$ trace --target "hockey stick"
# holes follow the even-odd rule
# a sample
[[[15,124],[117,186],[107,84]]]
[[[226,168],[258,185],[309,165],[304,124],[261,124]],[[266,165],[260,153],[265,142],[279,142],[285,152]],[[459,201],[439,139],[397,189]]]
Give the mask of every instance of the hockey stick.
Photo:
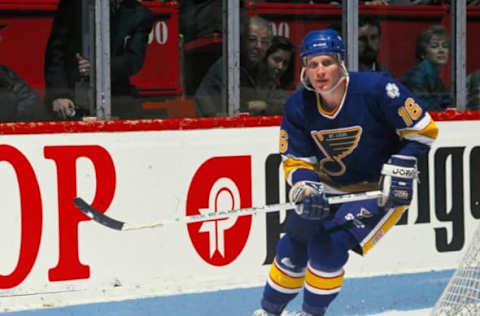
[[[267,205],[261,207],[257,207],[238,209],[223,211],[205,213],[197,215],[193,215],[155,222],[147,224],[136,224],[120,221],[106,215],[97,210],[87,203],[80,197],[73,198],[74,205],[83,213],[98,223],[113,229],[122,231],[131,230],[135,230],[159,227],[173,223],[191,223],[221,219],[234,216],[254,215],[292,209],[296,206],[293,202]],[[328,199],[329,204],[335,204],[363,200],[378,198],[383,195],[382,191],[369,191],[360,193],[339,195],[330,197]]]

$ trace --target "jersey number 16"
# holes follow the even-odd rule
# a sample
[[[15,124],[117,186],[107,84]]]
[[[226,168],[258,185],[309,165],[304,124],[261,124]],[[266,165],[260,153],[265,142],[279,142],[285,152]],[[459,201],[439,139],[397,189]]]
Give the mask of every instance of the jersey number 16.
[[[404,106],[399,108],[398,111],[399,116],[402,118],[406,126],[411,126],[414,120],[415,121],[421,116],[423,112],[421,107],[416,103],[414,99],[409,97],[405,101]]]

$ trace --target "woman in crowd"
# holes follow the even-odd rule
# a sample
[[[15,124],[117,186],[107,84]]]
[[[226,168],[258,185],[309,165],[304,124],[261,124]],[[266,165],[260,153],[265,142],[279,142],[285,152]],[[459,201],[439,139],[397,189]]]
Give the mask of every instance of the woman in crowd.
[[[265,60],[272,77],[274,78],[278,88],[286,90],[291,90],[295,89],[294,80],[294,67],[295,47],[288,38],[281,36],[274,36],[272,39],[272,43],[270,47],[267,51]]]
[[[258,98],[249,102],[250,115],[278,115],[283,113],[283,106],[290,93],[295,90],[294,77],[294,69],[295,47],[288,38],[281,36],[273,36],[270,47],[267,51],[262,64],[268,69],[267,78],[264,82],[262,89],[257,89]]]
[[[401,80],[406,86],[420,98],[428,111],[441,111],[452,105],[452,98],[449,90],[441,79],[440,74],[442,70],[447,64],[449,56],[449,37],[445,26],[441,25],[432,25],[417,36],[415,50],[415,55],[417,64],[408,70],[406,72]]]

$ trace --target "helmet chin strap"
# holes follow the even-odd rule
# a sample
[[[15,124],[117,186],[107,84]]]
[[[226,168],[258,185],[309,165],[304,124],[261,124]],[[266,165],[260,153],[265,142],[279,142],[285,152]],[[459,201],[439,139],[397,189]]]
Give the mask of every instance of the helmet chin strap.
[[[305,73],[306,68],[304,67],[302,67],[300,78],[302,84],[304,85],[305,89],[310,90],[308,91],[316,92],[316,91],[312,86],[310,82],[306,80]]]
[[[329,89],[325,91],[318,91],[312,86],[310,82],[306,80],[305,73],[305,67],[302,67],[301,74],[301,81],[305,88],[310,91],[320,94],[329,94],[333,92],[343,81],[349,77],[348,72],[345,65],[343,61],[341,61],[340,64],[344,72],[344,75],[340,78],[339,79],[335,85],[334,85]]]
[[[325,91],[316,91],[317,93],[322,94],[329,94],[333,92],[346,78],[346,76],[344,75],[337,81],[338,82],[329,89]]]

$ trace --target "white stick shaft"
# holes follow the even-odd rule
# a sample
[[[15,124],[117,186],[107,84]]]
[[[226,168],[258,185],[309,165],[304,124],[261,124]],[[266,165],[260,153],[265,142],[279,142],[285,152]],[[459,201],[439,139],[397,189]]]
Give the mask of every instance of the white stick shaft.
[[[358,201],[379,198],[383,196],[383,192],[378,190],[374,191],[368,191],[360,193],[347,194],[330,197],[328,199],[329,204],[336,204],[348,202]]]
[[[212,212],[201,214],[182,217],[178,217],[173,219],[168,220],[164,220],[146,225],[138,225],[126,223],[122,230],[131,230],[143,228],[151,228],[165,225],[175,223],[191,223],[208,221],[212,220],[225,219],[230,217],[261,214],[292,209],[294,208],[294,203],[282,203],[278,204],[267,205],[262,207],[257,207],[238,209],[222,211]]]
[[[201,214],[175,218],[170,220],[165,220],[145,225],[139,225],[127,223],[126,222],[122,230],[133,230],[147,228],[152,228],[173,223],[191,223],[222,219],[235,216],[254,215],[280,211],[294,209],[295,204],[291,202],[285,203],[266,205],[262,207],[257,207],[238,209],[223,211],[205,213]],[[327,198],[329,203],[330,204],[336,204],[371,199],[377,198],[383,195],[382,191],[370,191],[366,192],[340,195]]]

